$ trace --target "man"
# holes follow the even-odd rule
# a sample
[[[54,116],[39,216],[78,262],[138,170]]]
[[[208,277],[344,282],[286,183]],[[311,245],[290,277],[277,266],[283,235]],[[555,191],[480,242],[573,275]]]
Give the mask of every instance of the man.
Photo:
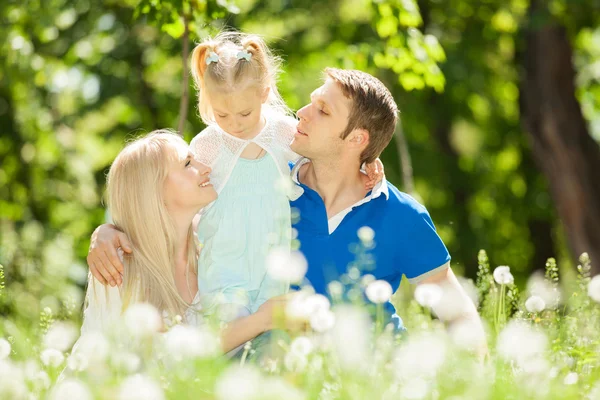
[[[364,187],[369,178],[360,171],[361,164],[373,162],[391,141],[398,119],[398,109],[390,92],[380,81],[367,73],[351,70],[326,69],[326,82],[312,93],[310,103],[298,111],[299,124],[291,148],[303,157],[292,169],[292,178],[304,192],[290,203],[299,213],[299,217],[294,223],[302,251],[307,259],[309,267],[306,277],[317,293],[328,294],[328,284],[348,272],[349,265],[353,265],[362,273],[368,273],[391,284],[394,291],[398,288],[402,275],[406,275],[411,283],[437,283],[452,298],[453,310],[440,308],[436,311],[441,318],[449,322],[469,321],[473,329],[483,332],[477,311],[457,280],[449,265],[450,255],[438,235],[426,209],[410,196],[401,192],[384,179],[369,192]],[[102,226],[94,233],[88,261],[92,272],[100,281],[119,282],[122,266],[116,255],[116,248],[128,242],[123,234],[107,226]],[[374,237],[372,245],[362,247],[362,256],[357,261],[357,251],[360,241],[358,233],[361,229]],[[401,329],[401,320],[395,315],[393,305],[387,303],[389,320]]]

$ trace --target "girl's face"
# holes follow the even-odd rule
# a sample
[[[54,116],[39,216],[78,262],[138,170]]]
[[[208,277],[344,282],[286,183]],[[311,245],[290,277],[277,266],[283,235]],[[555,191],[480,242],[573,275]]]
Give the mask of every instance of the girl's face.
[[[210,100],[216,122],[225,132],[241,139],[251,139],[259,133],[262,128],[262,105],[266,102],[269,93],[269,89],[259,89],[254,86],[249,86],[242,90],[239,90],[229,93],[222,92],[217,89],[213,89],[210,93]]]
[[[217,198],[217,194],[210,182],[210,176],[211,168],[195,160],[192,154],[184,143],[177,143],[173,149],[177,154],[170,166],[164,187],[164,196],[167,208],[172,211],[191,211],[196,212],[210,203]]]

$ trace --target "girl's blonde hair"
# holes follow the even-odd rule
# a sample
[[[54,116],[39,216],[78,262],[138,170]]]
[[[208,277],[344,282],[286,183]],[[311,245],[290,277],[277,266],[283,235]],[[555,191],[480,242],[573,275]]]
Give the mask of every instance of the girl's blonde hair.
[[[179,315],[184,316],[188,306],[178,292],[174,277],[176,262],[175,258],[176,240],[174,223],[165,205],[163,193],[170,166],[180,159],[176,145],[188,146],[178,135],[166,130],[158,130],[128,144],[117,156],[110,169],[107,181],[107,194],[108,206],[115,225],[128,236],[131,242],[133,253],[124,256],[124,268],[122,292],[123,310],[134,302],[147,302],[153,305],[161,312],[165,311],[172,316]],[[197,268],[197,248],[191,223],[187,237],[188,254],[187,263],[191,273]]]
[[[191,60],[191,72],[198,91],[198,107],[201,118],[207,124],[214,124],[215,120],[207,88],[227,92],[243,89],[252,84],[257,85],[259,89],[270,89],[266,105],[277,112],[287,115],[292,114],[279,93],[277,87],[277,79],[281,69],[281,61],[279,57],[273,55],[263,39],[257,35],[232,31],[222,32],[213,38],[207,38],[193,49]],[[239,53],[244,51],[250,54],[249,58],[238,57]]]

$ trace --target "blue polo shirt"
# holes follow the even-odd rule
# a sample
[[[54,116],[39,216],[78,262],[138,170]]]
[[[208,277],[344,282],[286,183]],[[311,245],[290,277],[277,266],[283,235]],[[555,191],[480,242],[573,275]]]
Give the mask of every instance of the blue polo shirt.
[[[311,284],[317,293],[328,295],[328,284],[348,273],[350,268],[357,267],[362,275],[371,273],[376,279],[384,280],[390,283],[395,293],[404,274],[411,283],[416,283],[446,268],[451,257],[438,234],[426,208],[409,195],[400,191],[384,179],[363,199],[330,219],[328,219],[324,202],[318,193],[298,181],[298,173],[301,165],[309,161],[304,159],[297,163],[292,172],[292,178],[303,191],[299,197],[291,202],[291,207],[298,215],[292,221],[294,227],[297,231],[301,251],[308,261],[308,269],[305,283]],[[388,302],[385,307],[388,315],[397,326],[401,321],[395,315],[395,310],[392,304]],[[365,242],[364,233],[374,233],[373,240]],[[363,242],[359,237],[359,228],[368,227],[362,230]]]

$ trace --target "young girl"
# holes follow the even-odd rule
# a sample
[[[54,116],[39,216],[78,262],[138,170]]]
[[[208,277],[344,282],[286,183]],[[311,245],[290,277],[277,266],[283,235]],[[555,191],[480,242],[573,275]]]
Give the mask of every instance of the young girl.
[[[199,92],[198,99],[200,116],[208,127],[195,137],[190,144],[191,150],[201,162],[212,167],[211,181],[219,195],[218,200],[202,212],[198,227],[198,238],[202,246],[198,270],[199,291],[205,314],[216,313],[220,319],[226,321],[252,313],[267,299],[287,292],[289,284],[275,280],[267,274],[266,259],[269,251],[275,248],[290,250],[291,224],[289,200],[283,187],[299,188],[285,183],[290,176],[288,162],[300,158],[288,148],[293,139],[297,124],[277,90],[276,81],[280,68],[279,59],[273,55],[260,37],[236,32],[225,32],[196,46],[191,58],[191,71]]]

